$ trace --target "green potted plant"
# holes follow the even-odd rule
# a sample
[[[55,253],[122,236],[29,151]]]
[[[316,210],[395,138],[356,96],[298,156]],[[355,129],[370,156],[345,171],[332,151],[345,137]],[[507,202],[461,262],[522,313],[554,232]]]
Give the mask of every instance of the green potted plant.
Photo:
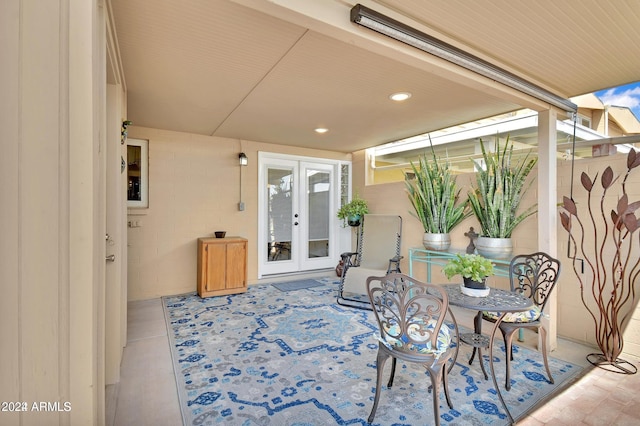
[[[463,285],[461,289],[464,294],[475,296],[485,296],[489,294],[489,289],[486,285],[486,278],[494,274],[494,264],[488,259],[480,255],[474,254],[457,254],[443,267],[443,273],[450,279],[457,275],[463,276]]]
[[[530,158],[530,152],[522,159],[518,161],[512,160],[513,146],[508,136],[504,147],[500,147],[499,138],[496,137],[495,152],[489,152],[485,149],[484,142],[480,140],[483,164],[473,159],[476,170],[476,184],[468,195],[471,208],[481,227],[481,233],[475,245],[479,253],[488,257],[499,258],[509,258],[512,250],[511,236],[513,231],[523,220],[537,212],[537,205],[535,204],[519,212],[521,200],[534,181],[527,182],[527,178],[537,162],[537,158]]]
[[[418,165],[410,162],[415,178],[411,179],[405,175],[406,192],[415,211],[410,213],[421,221],[425,233],[423,237],[423,244],[425,248],[433,250],[447,250],[451,244],[450,231],[461,222],[472,214],[467,200],[459,202],[460,191],[457,186],[456,178],[447,160],[437,159],[432,145],[431,150],[431,156],[424,155],[420,157]]]
[[[356,193],[350,202],[347,203],[340,208],[337,213],[337,217],[343,220],[343,226],[359,226],[363,215],[369,213],[367,202],[363,199],[359,197],[357,193]]]

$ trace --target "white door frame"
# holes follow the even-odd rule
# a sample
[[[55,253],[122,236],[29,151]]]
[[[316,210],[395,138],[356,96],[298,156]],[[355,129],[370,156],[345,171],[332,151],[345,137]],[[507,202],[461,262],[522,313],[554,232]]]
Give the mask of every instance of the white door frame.
[[[281,274],[329,268],[336,264],[340,253],[339,221],[334,213],[329,216],[329,254],[327,258],[311,259],[306,259],[305,252],[308,236],[308,225],[303,221],[299,221],[301,226],[292,226],[292,251],[290,260],[274,262],[266,262],[268,244],[266,228],[267,224],[267,208],[268,198],[265,191],[267,180],[266,174],[269,167],[277,166],[290,167],[294,170],[294,191],[293,198],[294,208],[300,219],[308,216],[306,190],[306,180],[303,172],[306,168],[315,166],[324,171],[331,171],[331,183],[330,208],[332,212],[337,210],[340,194],[340,165],[344,162],[329,159],[264,152],[258,152],[258,236],[257,240],[258,252],[258,278],[268,275]]]
[[[270,242],[268,236],[268,206],[269,198],[266,193],[268,178],[267,174],[270,169],[292,170],[294,190],[291,194],[292,210],[297,208],[299,204],[298,196],[300,192],[298,178],[298,172],[299,164],[297,160],[267,155],[263,155],[259,151],[258,159],[258,276],[284,273],[297,272],[299,268],[298,249],[293,247],[300,241],[299,234],[300,227],[291,225],[289,237],[280,235],[283,240],[291,239],[291,250],[287,251],[289,258],[275,262],[269,262],[265,259],[269,257],[268,246]],[[294,220],[293,214],[300,214],[292,211],[290,220],[292,224]],[[287,230],[278,231],[272,230],[281,234]]]
[[[299,270],[304,271],[322,269],[335,267],[335,246],[338,244],[336,231],[337,227],[336,209],[336,192],[340,189],[336,184],[338,169],[336,164],[314,161],[299,161],[299,187],[300,193],[298,198],[301,223],[305,225],[300,228],[299,233],[300,242],[299,247]],[[329,174],[330,186],[330,196],[328,202],[329,217],[327,217],[326,226],[328,226],[328,252],[327,256],[315,257],[310,257],[310,245],[313,222],[322,223],[323,217],[317,217],[311,218],[310,203],[310,194],[315,193],[308,185],[309,184],[307,172],[311,170]]]

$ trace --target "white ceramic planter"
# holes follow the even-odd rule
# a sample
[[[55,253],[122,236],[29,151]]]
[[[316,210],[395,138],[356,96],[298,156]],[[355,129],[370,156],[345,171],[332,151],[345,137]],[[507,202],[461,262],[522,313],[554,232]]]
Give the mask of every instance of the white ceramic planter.
[[[460,287],[462,293],[468,296],[475,297],[485,297],[489,295],[490,293],[490,289],[491,288],[487,287],[483,289],[475,289],[469,288],[461,284]]]

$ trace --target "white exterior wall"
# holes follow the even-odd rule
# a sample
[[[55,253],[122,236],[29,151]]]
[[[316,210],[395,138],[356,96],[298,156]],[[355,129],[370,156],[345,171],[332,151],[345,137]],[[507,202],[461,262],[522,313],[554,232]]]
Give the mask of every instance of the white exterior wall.
[[[94,55],[95,46],[101,44],[97,23],[101,13],[96,1],[64,0],[42,2],[7,0],[0,3],[0,16],[2,63],[0,122],[3,132],[2,142],[0,196],[0,286],[3,296],[0,300],[0,401],[25,401],[28,405],[28,412],[0,413],[0,423],[4,425],[81,425],[100,424],[103,401],[101,386],[100,324],[98,320],[98,294],[102,286],[100,254],[96,238],[105,231],[99,227],[101,214],[96,207],[101,193],[98,174],[100,157],[98,106],[100,102],[100,54]],[[33,402],[59,403],[62,411],[31,411]],[[70,404],[71,411],[64,411],[65,402]]]

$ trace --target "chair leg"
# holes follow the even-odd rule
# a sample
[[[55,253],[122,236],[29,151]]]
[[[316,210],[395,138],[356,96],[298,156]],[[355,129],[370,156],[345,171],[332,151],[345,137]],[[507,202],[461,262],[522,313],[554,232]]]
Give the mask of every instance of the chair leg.
[[[442,369],[442,374],[443,386],[446,400],[448,405],[450,409],[453,409],[453,405],[450,398],[448,388],[448,372],[445,364]]]
[[[374,402],[371,413],[368,418],[368,423],[371,423],[374,419],[377,408],[379,402],[381,386],[384,365],[389,356],[380,350],[379,349],[377,356],[377,368],[376,387],[375,391]]]
[[[443,377],[442,373],[437,369],[440,368],[445,369],[441,366],[435,369],[427,368],[428,369],[433,391],[432,394],[433,402],[434,422],[435,426],[440,426],[439,415],[439,398],[440,382]]]
[[[389,388],[391,388],[393,384],[396,368],[397,359],[394,356],[392,359],[392,365],[390,377],[387,386]]]
[[[554,380],[551,373],[548,362],[547,355],[547,349],[546,345],[547,339],[547,335],[545,327],[540,326],[538,330],[539,330],[540,336],[542,343],[542,350],[543,358],[547,374],[549,378],[550,383],[554,385]]]

